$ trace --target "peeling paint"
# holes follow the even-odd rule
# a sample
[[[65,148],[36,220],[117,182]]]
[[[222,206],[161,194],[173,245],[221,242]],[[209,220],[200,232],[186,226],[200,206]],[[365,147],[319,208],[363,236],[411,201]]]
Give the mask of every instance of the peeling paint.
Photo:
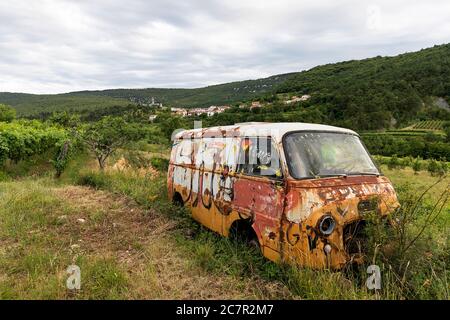
[[[337,132],[352,133],[351,130],[326,126],[299,124],[255,124],[191,130],[180,133],[173,145],[168,173],[168,191],[171,199],[178,193],[186,206],[190,207],[194,218],[207,227],[228,237],[230,228],[235,221],[242,220],[250,221],[260,243],[264,256],[274,261],[285,261],[315,268],[330,268],[339,269],[351,261],[361,261],[363,253],[357,254],[348,252],[345,241],[349,236],[343,233],[353,224],[364,219],[365,211],[374,209],[382,216],[387,215],[398,207],[396,193],[389,180],[383,176],[355,176],[307,179],[297,180],[290,176],[283,151],[282,136],[289,131],[301,130],[306,127],[310,130],[326,130]],[[278,156],[281,175],[265,176],[243,172],[238,163],[241,155],[249,151],[248,137],[263,137],[270,138],[273,150],[269,153],[258,150],[257,154],[265,159]],[[319,223],[325,215],[331,216],[336,223],[335,230],[327,236],[320,233]],[[327,243],[332,249],[328,257],[323,250]]]

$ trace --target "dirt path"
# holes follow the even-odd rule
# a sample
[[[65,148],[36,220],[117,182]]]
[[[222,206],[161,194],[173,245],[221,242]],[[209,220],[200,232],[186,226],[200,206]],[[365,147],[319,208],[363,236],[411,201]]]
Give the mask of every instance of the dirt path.
[[[186,255],[173,238],[173,233],[177,228],[177,222],[154,211],[142,209],[133,201],[125,197],[81,186],[70,186],[51,190],[60,200],[70,206],[69,214],[57,217],[67,221],[57,228],[59,233],[69,241],[73,255],[84,255],[88,257],[109,257],[117,262],[119,268],[126,271],[129,285],[124,298],[161,299],[224,299],[286,297],[290,294],[281,284],[265,281],[255,276],[251,279],[242,279],[227,275],[212,274],[204,270],[196,264],[192,255]]]

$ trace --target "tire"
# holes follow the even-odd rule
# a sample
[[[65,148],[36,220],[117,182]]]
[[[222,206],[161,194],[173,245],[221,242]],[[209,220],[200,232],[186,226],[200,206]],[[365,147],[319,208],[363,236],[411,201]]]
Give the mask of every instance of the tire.
[[[183,207],[184,205],[184,203],[180,194],[179,193],[175,193],[175,194],[172,201],[173,204],[178,207]]]

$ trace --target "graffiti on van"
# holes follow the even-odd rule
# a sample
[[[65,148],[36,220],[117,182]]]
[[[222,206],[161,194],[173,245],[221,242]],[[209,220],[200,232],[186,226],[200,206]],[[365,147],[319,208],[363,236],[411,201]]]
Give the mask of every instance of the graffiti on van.
[[[264,255],[274,261],[288,261],[310,266],[340,268],[351,261],[362,261],[364,257],[364,236],[365,216],[369,212],[375,212],[381,216],[386,216],[398,206],[395,192],[389,180],[379,172],[356,133],[347,129],[309,124],[290,123],[286,124],[250,124],[183,131],[177,135],[173,145],[168,174],[169,198],[190,208],[193,218],[209,228],[227,237],[233,232],[249,234],[256,239]]]

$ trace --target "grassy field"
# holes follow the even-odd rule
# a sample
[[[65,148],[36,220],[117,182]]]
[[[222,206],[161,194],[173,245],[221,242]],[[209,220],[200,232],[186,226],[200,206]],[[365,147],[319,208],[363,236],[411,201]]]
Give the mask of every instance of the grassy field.
[[[20,164],[8,167],[0,181],[0,298],[7,299],[221,299],[449,299],[448,270],[449,257],[448,253],[450,216],[450,208],[448,204],[406,256],[407,266],[399,279],[398,273],[391,270],[395,262],[382,262],[383,289],[376,293],[367,290],[356,273],[317,271],[275,264],[264,259],[259,253],[242,243],[223,238],[205,229],[193,221],[185,210],[173,206],[166,200],[165,172],[129,168],[121,170],[112,169],[119,156],[112,159],[109,168],[101,174],[90,157],[83,155],[73,161],[60,180],[55,180],[44,164],[37,173],[33,165]],[[391,170],[383,168],[407,202],[409,193],[417,195],[437,180],[422,171],[416,176],[411,169]],[[448,178],[439,183],[421,201],[421,210],[408,231],[413,237],[425,222],[425,211],[437,201],[439,194],[448,191]],[[67,290],[65,284],[67,278],[66,267],[74,263],[81,267],[81,290],[76,292]]]
[[[434,184],[439,178],[431,176],[427,171],[421,171],[415,174],[412,168],[407,167],[402,169],[397,169],[391,170],[383,165],[381,169],[386,176],[388,176],[395,186],[402,187],[408,186],[412,189],[417,191],[424,190],[428,187]],[[438,195],[442,194],[444,191],[448,190],[448,184],[450,183],[450,179],[448,177],[444,179],[433,188],[433,192],[427,194],[425,201],[432,203]],[[450,203],[446,206],[450,209]],[[450,215],[447,217],[450,218]]]

